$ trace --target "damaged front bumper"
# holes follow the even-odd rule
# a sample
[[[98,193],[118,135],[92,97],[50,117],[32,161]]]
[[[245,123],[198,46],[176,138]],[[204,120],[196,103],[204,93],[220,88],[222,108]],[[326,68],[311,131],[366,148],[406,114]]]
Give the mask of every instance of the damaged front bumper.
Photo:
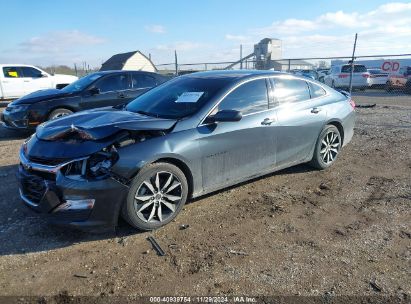
[[[60,170],[69,163],[75,161],[79,161],[79,159],[68,162],[55,165],[46,165],[33,162],[26,158],[23,149],[20,150],[20,164],[17,176],[19,184],[19,189],[21,198],[25,204],[36,211],[45,215],[51,223],[66,226],[70,226],[81,229],[90,230],[96,229],[100,230],[105,228],[112,229],[116,227],[121,206],[128,192],[128,186],[109,176],[106,178],[98,180],[75,180],[64,176]]]

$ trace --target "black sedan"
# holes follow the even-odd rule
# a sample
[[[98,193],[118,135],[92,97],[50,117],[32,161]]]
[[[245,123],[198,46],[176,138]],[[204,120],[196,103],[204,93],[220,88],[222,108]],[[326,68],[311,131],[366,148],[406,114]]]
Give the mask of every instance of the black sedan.
[[[32,93],[10,103],[1,116],[3,126],[14,129],[23,130],[33,130],[40,124],[44,122],[80,111],[101,107],[116,106],[127,103],[148,90],[168,80],[169,79],[159,74],[140,71],[105,71],[90,74],[76,81],[60,90],[55,89],[43,90]]]

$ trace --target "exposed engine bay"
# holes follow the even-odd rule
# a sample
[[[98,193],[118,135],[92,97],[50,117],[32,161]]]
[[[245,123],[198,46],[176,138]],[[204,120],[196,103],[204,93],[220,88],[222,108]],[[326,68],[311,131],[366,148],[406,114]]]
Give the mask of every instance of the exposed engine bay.
[[[151,138],[165,135],[168,131],[124,131],[118,132],[116,141],[99,151],[94,153],[87,158],[71,162],[61,169],[61,173],[67,178],[75,180],[94,180],[103,179],[111,176],[124,183],[125,181],[110,171],[110,169],[119,159],[118,149],[120,149],[135,144],[151,139]],[[75,136],[75,140],[84,141],[84,139]]]

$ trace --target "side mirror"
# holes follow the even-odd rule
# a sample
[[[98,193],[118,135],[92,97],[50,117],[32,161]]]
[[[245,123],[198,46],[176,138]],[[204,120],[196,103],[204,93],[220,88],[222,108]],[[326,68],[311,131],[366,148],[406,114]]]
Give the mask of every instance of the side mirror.
[[[91,94],[89,95],[96,95],[100,94],[100,89],[95,87],[92,88],[87,91]]]
[[[48,77],[48,75],[44,73],[41,73],[39,76],[39,78],[46,77]]]
[[[242,118],[242,114],[240,111],[234,110],[222,110],[213,115],[208,117],[206,121],[207,122],[211,123],[214,122],[236,122],[241,120]]]

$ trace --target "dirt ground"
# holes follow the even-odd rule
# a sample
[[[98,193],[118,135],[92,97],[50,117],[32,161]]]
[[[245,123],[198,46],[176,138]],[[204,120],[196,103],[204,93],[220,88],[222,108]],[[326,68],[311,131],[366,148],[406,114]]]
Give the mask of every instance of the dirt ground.
[[[357,123],[353,140],[343,151],[335,165],[326,171],[316,171],[305,165],[297,166],[196,200],[188,204],[174,222],[159,230],[148,233],[136,232],[122,221],[116,233],[93,235],[49,226],[43,219],[24,206],[19,200],[15,177],[18,160],[17,152],[25,136],[0,128],[0,295],[90,295],[94,296],[115,295],[179,295],[357,295],[391,295],[409,302],[411,290],[411,95],[387,96],[367,91],[356,94],[354,100],[359,104],[377,103],[376,108],[357,108]],[[163,257],[157,256],[146,238],[151,234],[168,254]],[[180,229],[183,224],[189,228]]]

